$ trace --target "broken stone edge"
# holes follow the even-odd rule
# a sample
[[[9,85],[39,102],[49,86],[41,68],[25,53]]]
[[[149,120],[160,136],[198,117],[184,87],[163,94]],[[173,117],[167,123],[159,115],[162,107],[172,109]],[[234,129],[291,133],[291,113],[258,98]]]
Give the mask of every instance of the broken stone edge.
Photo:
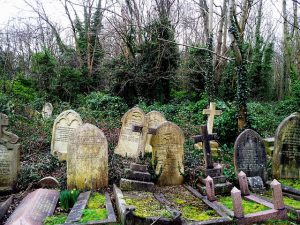
[[[1,203],[0,208],[0,222],[1,220],[7,212],[9,208],[12,203],[13,199],[13,196],[10,196],[7,200]]]

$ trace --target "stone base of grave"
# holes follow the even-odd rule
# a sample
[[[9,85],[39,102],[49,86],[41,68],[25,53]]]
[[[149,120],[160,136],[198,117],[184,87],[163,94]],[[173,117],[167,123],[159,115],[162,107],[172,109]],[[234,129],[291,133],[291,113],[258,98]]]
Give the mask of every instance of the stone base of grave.
[[[233,186],[232,185],[230,182],[224,182],[226,183],[215,184],[215,193],[216,195],[220,195],[225,194],[230,192]],[[198,184],[197,187],[201,194],[206,195],[206,189],[205,185],[201,184]]]
[[[127,179],[136,180],[140,181],[149,182],[151,181],[151,177],[150,173],[146,172],[135,171],[130,169],[125,169],[125,176]]]
[[[145,165],[143,165],[135,163],[131,163],[130,166],[130,170],[142,172],[147,172],[147,166]]]
[[[210,141],[210,144],[212,156],[216,157],[220,155],[219,143],[218,145],[218,143],[214,141]],[[194,147],[199,150],[203,150],[203,143],[201,142],[194,144]]]
[[[121,178],[120,185],[121,190],[128,191],[148,191],[152,192],[154,188],[154,183],[150,182],[146,182],[134,180],[132,180]]]

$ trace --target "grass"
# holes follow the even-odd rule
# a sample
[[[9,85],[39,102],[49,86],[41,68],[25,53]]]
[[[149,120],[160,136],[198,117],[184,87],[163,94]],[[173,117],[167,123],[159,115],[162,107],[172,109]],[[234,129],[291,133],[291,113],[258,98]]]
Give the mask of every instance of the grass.
[[[107,218],[108,214],[106,209],[85,209],[84,208],[83,213],[81,220],[80,219],[79,223],[85,223],[91,221],[98,221],[103,220]]]
[[[105,195],[99,194],[101,193],[94,192],[90,197],[89,202],[88,200],[87,208],[90,209],[105,208],[106,203],[106,199]]]
[[[287,186],[289,186],[293,188],[298,189],[300,190],[300,179],[280,179],[279,181],[282,185]]]
[[[50,216],[45,219],[43,223],[45,225],[49,225],[64,224],[67,218],[67,215],[65,214],[59,214],[61,215]]]
[[[256,213],[257,212],[268,210],[269,208],[261,204],[251,201],[243,199],[242,201],[242,205],[244,210],[244,214]],[[220,203],[221,203],[226,207],[231,210],[233,210],[233,205],[231,196],[225,196],[218,199]]]

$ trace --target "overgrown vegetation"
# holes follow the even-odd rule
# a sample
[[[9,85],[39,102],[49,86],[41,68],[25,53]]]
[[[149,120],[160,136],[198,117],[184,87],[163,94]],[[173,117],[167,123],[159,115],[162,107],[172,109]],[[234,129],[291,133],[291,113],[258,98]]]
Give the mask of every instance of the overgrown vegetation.
[[[67,212],[71,209],[76,202],[77,199],[80,193],[80,191],[75,189],[71,190],[64,190],[60,192],[59,201],[60,207],[66,211]]]

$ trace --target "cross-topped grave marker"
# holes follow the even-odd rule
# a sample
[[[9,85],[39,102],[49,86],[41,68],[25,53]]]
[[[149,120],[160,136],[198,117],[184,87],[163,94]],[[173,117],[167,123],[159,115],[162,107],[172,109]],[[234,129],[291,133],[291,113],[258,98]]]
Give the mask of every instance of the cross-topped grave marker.
[[[205,109],[203,110],[203,114],[209,115],[208,116],[207,125],[208,133],[211,134],[212,134],[213,130],[214,118],[216,115],[221,115],[222,111],[220,110],[216,110],[216,103],[212,102],[210,102],[210,106],[209,109]]]
[[[204,144],[204,153],[205,165],[207,169],[211,169],[214,168],[213,165],[211,150],[210,145],[210,141],[213,140],[217,140],[217,134],[208,134],[207,125],[203,125],[200,127],[201,133],[201,135],[198,135],[194,137],[195,143],[203,142]]]

